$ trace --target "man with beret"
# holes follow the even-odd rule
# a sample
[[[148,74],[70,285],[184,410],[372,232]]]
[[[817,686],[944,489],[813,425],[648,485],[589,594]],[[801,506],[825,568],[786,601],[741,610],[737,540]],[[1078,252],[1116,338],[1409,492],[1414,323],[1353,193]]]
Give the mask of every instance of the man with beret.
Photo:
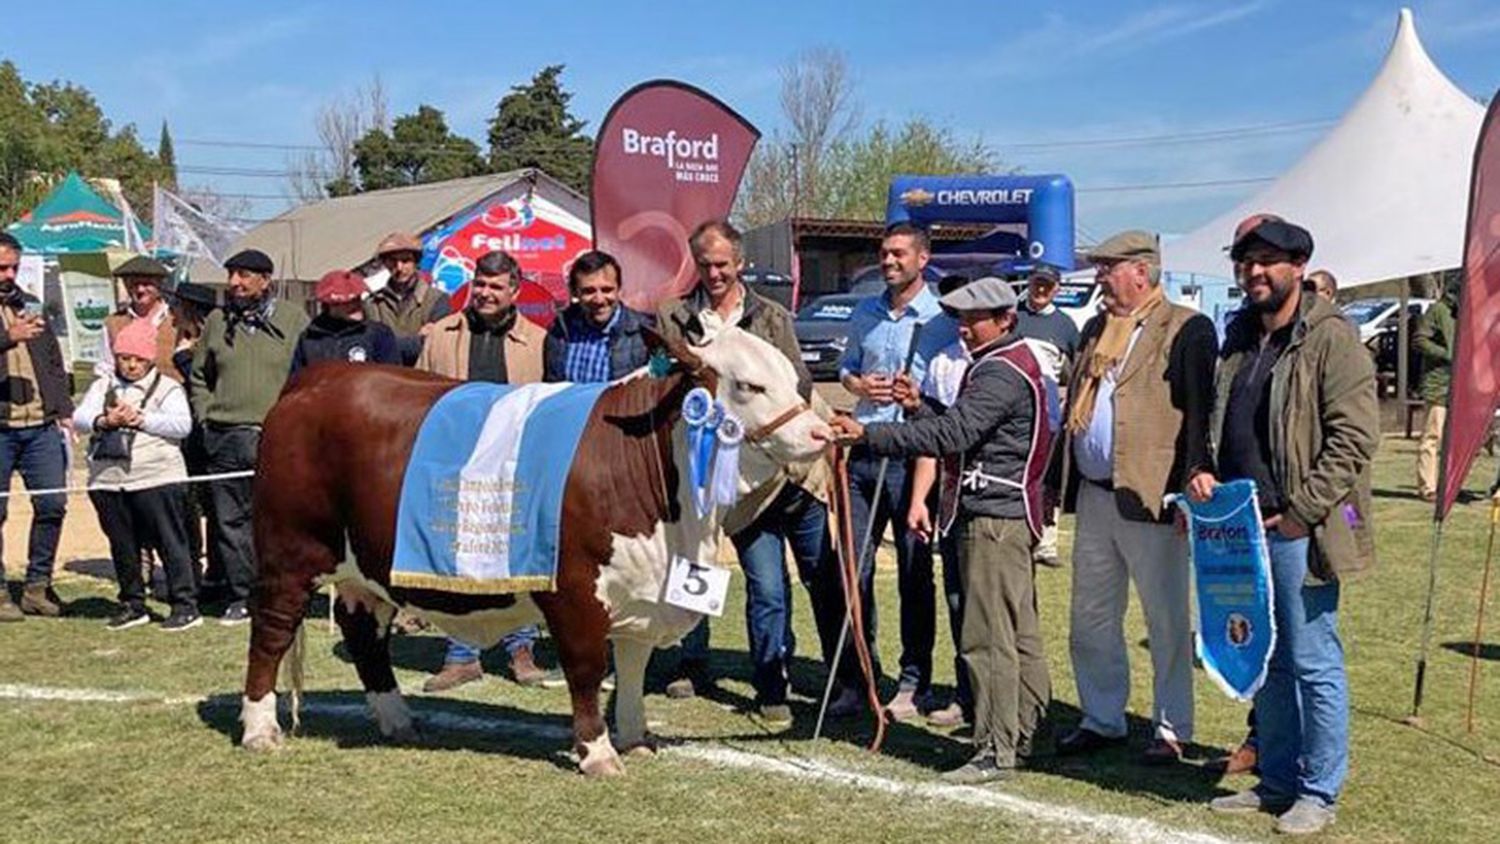
[[[249,248],[226,260],[228,300],[224,308],[212,312],[205,321],[202,337],[195,347],[190,380],[190,399],[194,418],[202,424],[210,474],[254,470],[264,418],[278,397],[286,379],[296,343],[309,321],[302,309],[276,300],[271,281],[273,262],[262,252]],[[223,625],[243,624],[250,619],[246,606],[255,576],[251,522],[251,478],[238,478],[212,482],[213,515],[220,558],[224,567],[229,602],[220,620]]]
[[[1088,321],[1081,335],[1081,350],[1069,384],[1061,447],[1055,448],[1047,482],[1054,495],[1062,494],[1065,511],[1077,512],[1070,613],[1070,650],[1083,718],[1077,728],[1058,742],[1059,755],[1083,754],[1124,742],[1127,731],[1125,712],[1131,685],[1123,622],[1132,580],[1145,615],[1153,673],[1153,737],[1141,760],[1147,764],[1175,764],[1193,733],[1192,656],[1189,565],[1185,537],[1174,529],[1165,494],[1182,491],[1194,472],[1212,468],[1208,431],[1217,347],[1215,327],[1208,317],[1165,300],[1156,234],[1126,230],[1089,251],[1107,310]]]
[[[937,528],[956,531],[965,599],[960,647],[974,693],[974,756],[962,766],[944,775],[948,781],[973,784],[1006,778],[1041,747],[1034,746],[1050,699],[1050,685],[1037,614],[1032,549],[1043,529],[1041,479],[1049,450],[1042,368],[1025,342],[1014,333],[1016,296],[1007,282],[986,276],[942,297],[941,306],[959,319],[959,335],[973,356],[953,405],[936,414],[923,404],[913,380],[905,374],[896,377],[895,400],[911,414],[907,421],[863,424],[845,416],[833,419],[832,428],[843,439],[865,443],[874,454],[893,457],[940,456],[946,461]]]
[[[451,311],[447,295],[420,276],[418,266],[423,246],[417,238],[407,233],[393,232],[382,239],[377,248],[377,256],[389,274],[386,285],[371,295],[363,307],[369,321],[388,325],[398,337],[403,365],[413,366],[422,350],[422,328],[449,315]]]
[[[95,378],[110,379],[114,377],[114,363],[113,340],[123,328],[140,319],[150,320],[155,330],[157,353],[153,361],[156,371],[181,382],[180,374],[171,363],[177,337],[176,326],[169,307],[162,294],[162,282],[169,274],[167,267],[154,259],[143,255],[133,257],[116,268],[113,274],[124,285],[128,298],[127,302],[104,320],[99,357],[94,366]]]
[[[1053,303],[1059,289],[1061,274],[1057,268],[1045,263],[1039,263],[1028,273],[1026,297],[1017,306],[1017,333],[1031,345],[1033,353],[1043,365],[1048,396],[1048,412],[1050,431],[1054,434],[1060,429],[1059,385],[1065,382],[1076,354],[1079,341],[1078,329],[1072,318],[1058,309]],[[1035,551],[1037,563],[1051,567],[1059,567],[1056,520],[1049,518],[1045,532]]]
[[[314,296],[321,306],[323,311],[312,320],[299,338],[292,358],[291,371],[293,375],[312,362],[326,360],[401,365],[400,353],[394,332],[386,325],[366,320],[362,301],[367,289],[362,277],[349,270],[334,270],[324,275],[315,287]]]
[[[73,412],[68,376],[56,336],[39,300],[15,284],[23,248],[11,234],[0,231],[0,481],[9,489],[13,473],[19,472],[29,489],[56,489],[66,486],[67,429]],[[24,615],[59,616],[63,606],[50,586],[66,507],[65,494],[34,495],[25,582],[19,608],[11,602],[8,589],[0,589],[0,621],[21,621]],[[9,499],[0,497],[0,527],[5,521]]]
[[[1303,273],[1314,246],[1306,229],[1282,220],[1264,220],[1236,238],[1230,254],[1247,304],[1228,325],[1211,429],[1217,444],[1217,471],[1204,467],[1190,475],[1188,495],[1199,502],[1211,498],[1217,480],[1254,480],[1270,553],[1276,636],[1264,684],[1254,697],[1261,781],[1254,789],[1214,800],[1210,807],[1219,812],[1277,811],[1279,833],[1312,834],[1330,825],[1348,767],[1349,687],[1337,625],[1340,584],[1344,576],[1373,564],[1371,467],[1380,434],[1374,367],[1354,328],[1331,303],[1304,288]]]

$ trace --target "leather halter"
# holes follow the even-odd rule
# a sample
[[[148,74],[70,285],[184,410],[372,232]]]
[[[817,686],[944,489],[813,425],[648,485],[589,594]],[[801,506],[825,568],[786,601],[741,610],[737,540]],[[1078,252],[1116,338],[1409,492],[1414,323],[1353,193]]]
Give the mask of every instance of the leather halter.
[[[764,441],[782,427],[802,413],[811,407],[807,402],[803,401],[790,407],[768,423],[745,435],[744,441],[752,445],[756,445]]]

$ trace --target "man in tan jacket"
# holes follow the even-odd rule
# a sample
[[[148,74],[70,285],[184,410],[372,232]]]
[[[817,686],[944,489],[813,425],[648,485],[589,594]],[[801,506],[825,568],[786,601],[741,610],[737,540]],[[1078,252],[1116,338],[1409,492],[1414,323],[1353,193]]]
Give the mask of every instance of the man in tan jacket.
[[[422,329],[424,342],[415,368],[454,379],[521,385],[541,382],[543,373],[542,357],[546,331],[521,315],[514,305],[514,295],[521,279],[520,267],[512,256],[499,250],[484,254],[477,262],[466,308]],[[519,684],[545,686],[560,685],[562,679],[537,667],[532,652],[538,629],[529,625],[506,635],[502,642],[509,654],[512,673]],[[450,637],[443,668],[424,684],[425,692],[444,691],[483,677],[477,649]]]
[[[1108,239],[1089,252],[1108,309],[1085,325],[1068,393],[1062,441],[1054,451],[1047,486],[1064,493],[1064,510],[1077,513],[1070,615],[1070,649],[1083,717],[1077,729],[1057,742],[1059,754],[1081,754],[1125,741],[1130,674],[1123,628],[1129,585],[1133,580],[1146,618],[1154,679],[1153,738],[1141,760],[1149,764],[1176,763],[1193,730],[1191,613],[1189,605],[1190,572],[1185,538],[1175,530],[1163,495],[1182,491],[1193,472],[1212,467],[1208,436],[1217,348],[1216,332],[1208,317],[1166,301],[1160,278],[1160,252],[1155,234],[1129,230]]]

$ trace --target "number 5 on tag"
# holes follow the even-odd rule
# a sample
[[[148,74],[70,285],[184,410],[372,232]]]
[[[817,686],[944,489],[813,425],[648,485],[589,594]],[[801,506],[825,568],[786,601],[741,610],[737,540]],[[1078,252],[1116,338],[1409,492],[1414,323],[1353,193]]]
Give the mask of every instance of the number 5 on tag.
[[[722,616],[730,577],[729,570],[715,565],[704,564],[681,557],[674,557],[669,573],[666,594],[668,604],[705,615]]]

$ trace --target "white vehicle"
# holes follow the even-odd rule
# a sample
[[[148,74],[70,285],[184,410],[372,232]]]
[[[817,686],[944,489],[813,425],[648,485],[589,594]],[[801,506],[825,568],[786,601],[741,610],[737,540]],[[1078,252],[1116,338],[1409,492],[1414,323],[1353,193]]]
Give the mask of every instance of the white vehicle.
[[[1383,331],[1398,328],[1397,313],[1399,309],[1399,299],[1392,297],[1353,300],[1342,307],[1344,315],[1357,326],[1361,342],[1368,345]],[[1408,314],[1413,317],[1421,316],[1432,305],[1434,300],[1421,298],[1408,298]]]

